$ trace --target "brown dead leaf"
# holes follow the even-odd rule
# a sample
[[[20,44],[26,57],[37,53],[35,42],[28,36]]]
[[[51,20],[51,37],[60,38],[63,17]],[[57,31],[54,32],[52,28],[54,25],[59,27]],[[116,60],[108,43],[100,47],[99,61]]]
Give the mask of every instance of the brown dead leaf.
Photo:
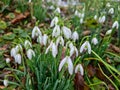
[[[26,13],[22,13],[17,15],[16,16],[11,22],[13,24],[14,24],[21,21],[22,20],[28,17],[30,14],[29,12],[24,12]]]
[[[4,89],[6,87],[1,85],[0,84],[0,89]]]
[[[2,47],[0,47],[0,50],[3,50],[4,51],[5,49],[6,51],[9,46],[10,45],[6,44]]]
[[[61,60],[65,57],[65,53],[66,49],[64,46],[62,50]]]
[[[75,90],[89,90],[89,87],[85,84],[83,76],[79,73],[81,72],[79,72],[75,74],[74,85],[75,83]]]
[[[112,44],[110,44],[109,48],[118,53],[120,53],[120,48]]]
[[[90,34],[92,32],[89,30],[85,30],[87,31],[83,31],[82,34],[83,35],[85,36]]]
[[[88,74],[89,77],[93,77],[96,73],[96,68],[94,66],[90,65],[89,64],[87,68]]]

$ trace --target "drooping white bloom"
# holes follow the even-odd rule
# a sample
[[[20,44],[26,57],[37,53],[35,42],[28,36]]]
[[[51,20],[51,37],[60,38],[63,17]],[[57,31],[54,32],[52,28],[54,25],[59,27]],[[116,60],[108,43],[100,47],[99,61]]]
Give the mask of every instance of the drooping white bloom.
[[[75,73],[77,73],[79,71],[83,77],[84,73],[84,70],[81,64],[78,64],[75,69]]]
[[[17,44],[15,48],[17,53],[20,52],[24,51],[23,50],[22,46],[20,45],[22,44],[18,44],[18,46]]]
[[[95,45],[99,44],[98,43],[98,39],[95,37],[94,37],[91,42],[92,43]]]
[[[63,33],[65,38],[67,39],[71,38],[71,31],[68,27],[64,26],[62,28]]]
[[[58,17],[54,17],[50,24],[50,27],[54,27],[52,26],[57,25],[58,21]]]
[[[77,31],[74,31],[72,35],[72,39],[75,41],[79,39],[79,35],[78,35]]]
[[[103,16],[98,18],[100,19],[99,20],[98,19],[99,23],[104,23],[106,19],[106,18],[107,17]]]
[[[32,45],[30,41],[26,40],[25,41],[24,46],[26,47],[24,48],[32,47]]]
[[[9,63],[10,62],[10,58],[6,58],[6,63]]]
[[[57,13],[61,13],[61,11],[59,7],[53,12]]]
[[[43,38],[40,34],[37,39],[37,42],[41,44],[43,44],[43,39],[42,41]]]
[[[73,64],[71,59],[70,56],[67,56],[63,59],[62,59],[59,65],[59,71],[61,71],[61,70],[65,64],[66,65],[67,65],[68,70],[70,75],[74,74],[73,73]]]
[[[97,15],[96,16],[95,14],[94,19],[97,20]]]
[[[105,5],[108,7],[110,7],[111,6],[109,2]]]
[[[44,34],[42,38],[43,45],[45,45],[46,46],[48,38],[47,34]]]
[[[75,16],[78,16],[80,18],[81,17],[81,13],[76,10],[75,12]]]
[[[83,18],[80,19],[80,24],[84,23],[83,22]]]
[[[56,25],[53,30],[52,35],[52,37],[58,37],[60,34],[60,26],[58,25]]]
[[[83,12],[81,15],[81,18],[84,18],[85,14]]]
[[[89,42],[90,41],[85,41],[80,48],[80,52],[81,54],[84,50],[88,50],[88,53],[91,54],[91,46]]]
[[[31,3],[31,0],[29,0],[28,3]]]
[[[53,57],[57,57],[56,56],[58,52],[57,47],[55,43],[53,43],[52,48],[52,53]]]
[[[118,29],[119,28],[119,24],[118,21],[115,21],[112,26],[112,28],[114,28]]]
[[[8,80],[5,79],[3,82],[4,86],[7,87],[8,85]]]
[[[12,48],[10,52],[11,56],[11,57],[15,57],[15,56],[17,53],[16,49],[14,48]]]
[[[108,12],[110,14],[114,14],[114,8],[110,8]]]
[[[107,31],[106,34],[106,35],[110,35],[112,31],[112,29],[111,29]]]
[[[72,56],[75,52],[77,58],[78,54],[78,49],[74,46],[71,47],[70,45],[71,49],[70,47],[70,56]]]
[[[52,49],[53,41],[51,41],[49,46],[48,47],[45,52],[46,55],[51,47]]]
[[[27,51],[27,55],[28,59],[30,59],[31,60],[34,55],[35,58],[35,53],[32,49],[28,49]]]
[[[58,44],[62,44],[60,45],[64,46],[64,40],[62,36],[59,36],[56,41],[56,45],[58,46]]]
[[[35,26],[32,31],[32,36],[33,40],[35,37],[42,36],[42,34],[38,26]]]
[[[21,64],[21,55],[20,54],[16,54],[14,58],[16,63]]]

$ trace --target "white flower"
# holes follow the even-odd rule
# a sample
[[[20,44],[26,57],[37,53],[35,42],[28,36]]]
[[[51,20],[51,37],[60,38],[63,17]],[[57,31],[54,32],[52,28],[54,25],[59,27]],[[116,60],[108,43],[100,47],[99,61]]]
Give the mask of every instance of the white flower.
[[[104,16],[100,17],[99,18],[99,23],[104,23],[106,19],[106,17]]]
[[[43,45],[45,45],[46,47],[48,37],[47,34],[44,34],[42,38]]]
[[[10,52],[11,56],[11,57],[15,57],[15,56],[17,53],[16,49],[14,48],[12,48]]]
[[[59,65],[59,71],[61,71],[62,67],[66,64],[68,68],[69,74],[72,75],[73,73],[73,64],[71,59],[70,56],[67,56],[63,59],[62,59]]]
[[[60,45],[64,46],[64,40],[62,36],[59,36],[56,41],[56,45],[58,46],[58,44],[62,44]]]
[[[58,21],[58,17],[54,17],[50,24],[50,27],[54,27],[52,26],[57,25]]]
[[[46,50],[45,53],[46,55],[48,52],[50,48],[51,50],[53,43],[53,41],[51,41],[50,44]]]
[[[70,47],[70,56],[72,56],[75,52],[77,58],[78,55],[78,51],[76,47],[74,46],[71,47],[70,45],[71,49]]]
[[[41,44],[43,44],[43,42],[42,38],[43,38],[40,34],[37,39],[37,42]]]
[[[97,20],[97,15],[96,16],[95,14],[94,19]]]
[[[95,45],[99,44],[98,43],[98,39],[95,37],[94,37],[91,42],[92,43]]]
[[[77,31],[74,31],[72,35],[72,39],[75,41],[79,39],[79,35],[78,35]]]
[[[29,0],[28,3],[31,3],[31,0]]]
[[[83,17],[85,16],[83,12],[81,15],[81,18],[85,18]]]
[[[112,28],[114,28],[118,29],[119,28],[119,24],[118,21],[115,21],[112,26]]]
[[[110,14],[114,14],[114,8],[110,8],[108,12]]]
[[[80,48],[80,52],[81,54],[84,50],[88,49],[88,53],[91,54],[91,46],[89,42],[90,41],[85,41]]]
[[[35,58],[35,53],[32,49],[28,49],[27,51],[27,55],[28,59],[30,59],[31,61],[33,55]]]
[[[21,55],[20,54],[16,54],[14,58],[16,63],[21,64]]]
[[[63,33],[65,38],[67,39],[71,38],[71,31],[68,27],[64,26],[62,28]]]
[[[80,72],[83,77],[84,73],[84,70],[81,64],[78,64],[75,69],[75,73],[77,73],[79,70]]]
[[[109,7],[111,6],[110,3],[107,3],[106,6]]]
[[[52,35],[52,37],[58,37],[60,34],[60,26],[58,25],[56,25],[53,30]]]
[[[83,18],[81,18],[80,21],[81,25],[83,22]]]
[[[110,35],[112,31],[112,29],[111,29],[107,31],[106,34],[106,35]]]
[[[32,36],[33,40],[35,37],[42,36],[42,34],[40,30],[37,26],[35,26],[32,31]]]
[[[79,13],[76,9],[75,14],[75,16],[81,17],[81,13]]]
[[[6,58],[6,63],[9,63],[10,62],[10,58]]]
[[[8,80],[4,80],[3,83],[6,88],[8,85]]]
[[[57,13],[61,13],[61,11],[59,7],[53,12]]]
[[[20,52],[24,51],[23,50],[22,46],[20,45],[22,44],[18,44],[15,48],[17,53]]]
[[[56,56],[58,52],[57,47],[54,42],[52,45],[52,53],[53,57],[57,57]]]
[[[24,48],[32,47],[32,45],[30,41],[26,40],[25,41],[24,46],[26,47]]]

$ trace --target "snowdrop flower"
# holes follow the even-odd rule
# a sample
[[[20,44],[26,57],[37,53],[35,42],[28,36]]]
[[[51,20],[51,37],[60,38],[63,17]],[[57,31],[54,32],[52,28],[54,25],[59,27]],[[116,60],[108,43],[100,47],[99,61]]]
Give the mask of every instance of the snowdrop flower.
[[[30,41],[26,40],[25,41],[24,46],[26,47],[24,48],[32,47],[32,45]]]
[[[119,28],[119,24],[118,21],[115,21],[112,26],[112,28],[114,28],[118,29]]]
[[[75,14],[76,17],[77,15],[80,19],[81,16],[81,12],[80,14],[76,9]]]
[[[53,30],[52,35],[52,37],[58,37],[60,34],[60,26],[58,25],[56,25]]]
[[[19,44],[15,47],[16,51],[16,52],[20,52],[21,50],[21,53],[23,49],[21,45]]]
[[[99,18],[99,23],[104,23],[106,19],[106,17],[104,16],[100,17]]]
[[[97,15],[96,16],[95,14],[94,19],[97,20]]]
[[[70,49],[70,56],[72,56],[75,52],[77,58],[78,54],[78,51],[76,47],[74,46],[73,45]]]
[[[62,28],[63,33],[65,38],[67,39],[71,38],[71,31],[68,27],[64,26]]]
[[[80,72],[83,77],[84,73],[84,70],[81,64],[78,64],[75,69],[75,73],[77,73],[79,70]]]
[[[40,35],[39,37],[38,35],[37,41],[38,43],[43,44],[43,40],[41,39],[44,38]]]
[[[49,50],[52,46],[53,45],[53,41],[51,41],[49,46],[48,47],[45,52],[45,54],[47,54]]]
[[[12,48],[10,52],[11,56],[11,57],[15,57],[15,56],[17,53],[16,49],[14,48]]]
[[[58,21],[58,17],[54,17],[50,24],[50,27],[54,27],[52,26],[57,25]]]
[[[59,65],[59,72],[60,72],[63,66],[66,65],[67,65],[68,70],[70,75],[74,74],[73,73],[73,64],[71,59],[70,56],[67,56],[63,59],[62,59]]]
[[[91,42],[92,43],[95,45],[99,44],[98,43],[98,39],[95,37],[94,37]]]
[[[91,54],[91,46],[89,42],[90,41],[85,41],[80,48],[80,52],[81,54],[84,50],[88,49],[88,53]]]
[[[112,31],[112,29],[111,29],[107,31],[106,34],[106,35],[110,35]]]
[[[52,54],[54,58],[55,58],[58,52],[57,47],[55,43],[53,43],[52,48]]]
[[[14,58],[16,63],[21,64],[21,55],[20,54],[16,54]]]
[[[53,12],[57,13],[61,13],[61,11],[59,7]]]
[[[77,31],[74,31],[72,35],[72,39],[75,41],[79,39],[79,35],[78,35]]]
[[[82,13],[81,16],[81,18],[84,18],[84,13]]]
[[[80,19],[80,24],[84,23],[83,22],[83,18]]]
[[[37,26],[35,26],[32,31],[32,36],[33,40],[35,37],[42,36],[42,34],[40,30]]]
[[[28,3],[31,3],[31,0],[29,0]]]
[[[10,63],[10,58],[6,58],[6,63]]]
[[[27,51],[27,55],[28,59],[30,59],[31,61],[33,55],[35,58],[35,53],[32,49],[28,49]]]
[[[106,6],[109,7],[111,6],[110,3],[107,3]]]
[[[8,80],[5,79],[3,82],[4,86],[7,87],[8,85]]]
[[[48,37],[47,34],[44,34],[42,38],[43,45],[45,45],[46,47]]]
[[[110,14],[114,14],[114,8],[110,8],[108,12]]]
[[[59,36],[56,41],[56,45],[58,46],[58,44],[62,44],[60,45],[64,46],[64,40],[62,36]]]

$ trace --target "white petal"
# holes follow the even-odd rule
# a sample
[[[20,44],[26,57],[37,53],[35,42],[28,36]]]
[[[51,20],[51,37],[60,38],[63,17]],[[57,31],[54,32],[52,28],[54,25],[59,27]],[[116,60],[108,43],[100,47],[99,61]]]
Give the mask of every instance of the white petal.
[[[40,34],[37,39],[37,42],[41,44],[43,44],[43,38]]]
[[[45,52],[46,55],[51,47],[52,49],[53,42],[52,40],[50,44],[48,47]]]
[[[17,53],[15,48],[12,48],[10,53],[11,55],[11,57],[15,57],[15,56]]]
[[[59,36],[56,41],[56,46],[58,46],[58,44],[62,44],[60,45],[64,46],[64,40],[62,36]]]
[[[85,48],[87,43],[85,41],[80,48],[80,53],[82,53],[83,52]]]
[[[74,31],[72,35],[72,39],[75,41],[79,39],[79,35],[78,35],[77,31]]]
[[[79,70],[80,72],[83,77],[84,73],[84,70],[81,64],[78,64],[75,69],[75,73],[77,73]]]
[[[92,43],[95,45],[99,44],[98,43],[98,39],[95,37],[94,37],[91,42]]]
[[[57,49],[57,45],[56,47],[55,43],[53,43],[52,48],[52,53],[53,57],[57,57],[56,56],[58,52]]]
[[[32,31],[32,38],[38,37],[39,35],[42,36],[42,34],[40,30],[37,26],[35,26]]]
[[[74,47],[70,48],[70,56],[72,56],[73,55],[75,50],[74,51]]]
[[[58,37],[60,34],[60,26],[58,25],[56,25],[53,30],[52,35],[52,37]]]
[[[47,34],[44,34],[43,37],[43,43],[46,47],[48,37]]]
[[[114,8],[110,8],[108,12],[108,13],[113,14],[114,14]]]
[[[55,13],[61,13],[61,11],[59,7],[55,10]]]
[[[88,53],[91,54],[91,46],[89,42],[87,41],[86,40],[87,44]]]
[[[6,88],[8,85],[8,80],[4,80],[3,83]]]
[[[28,49],[27,51],[27,55],[28,59],[30,59],[31,60],[33,55],[34,57],[35,55],[35,53],[32,49]]]
[[[32,47],[32,44],[29,42],[31,41],[25,40],[24,46],[26,47],[24,48]]]
[[[118,29],[119,28],[119,24],[118,21],[115,21],[112,26],[112,28],[114,28]]]
[[[15,56],[15,62],[19,64],[21,64],[21,56],[22,55],[18,54]]]
[[[10,58],[6,58],[6,63],[10,63]]]
[[[54,17],[54,18],[51,22],[50,27],[54,27],[52,26],[57,25],[58,21],[58,17]]]
[[[78,55],[78,50],[75,46],[74,49],[75,47],[76,58]]]
[[[71,31],[68,27],[64,26],[62,27],[63,33],[64,35],[66,39],[72,38],[71,37]]]
[[[112,31],[112,29],[111,29],[107,31],[106,34],[106,35],[110,35]]]
[[[73,73],[73,65],[72,61],[70,57],[67,57],[68,70],[71,76]]]
[[[65,59],[62,59],[59,65],[59,72],[60,72],[64,64],[66,63],[67,57],[63,58]]]

